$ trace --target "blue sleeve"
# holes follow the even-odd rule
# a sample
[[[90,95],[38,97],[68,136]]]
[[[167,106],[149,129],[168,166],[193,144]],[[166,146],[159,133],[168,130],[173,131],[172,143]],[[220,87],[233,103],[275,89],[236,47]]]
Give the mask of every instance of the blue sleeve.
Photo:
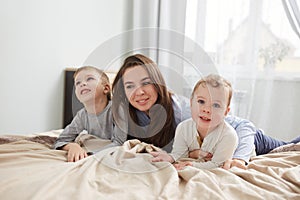
[[[190,100],[187,98],[183,96],[173,94],[172,96],[173,106],[174,114],[176,125],[177,125],[181,122],[187,119],[191,118]]]
[[[228,116],[227,118],[226,116],[226,121],[234,128],[237,134],[238,138],[238,145],[234,153],[233,158],[244,160],[244,161],[249,162],[251,156],[255,155],[254,154],[255,149],[254,144],[254,139],[256,132],[256,128],[253,123],[248,120],[239,118],[234,116]]]

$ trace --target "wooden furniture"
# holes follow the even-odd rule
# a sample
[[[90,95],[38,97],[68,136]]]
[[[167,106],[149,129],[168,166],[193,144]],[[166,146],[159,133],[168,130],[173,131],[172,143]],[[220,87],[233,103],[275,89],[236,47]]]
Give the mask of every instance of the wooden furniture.
[[[65,71],[64,79],[65,77],[64,86],[64,99],[63,124],[63,128],[64,128],[69,124],[70,124],[73,118],[76,114],[83,106],[83,105],[84,104],[80,103],[75,94],[74,85],[74,81],[73,76],[76,70],[76,68],[67,68]]]

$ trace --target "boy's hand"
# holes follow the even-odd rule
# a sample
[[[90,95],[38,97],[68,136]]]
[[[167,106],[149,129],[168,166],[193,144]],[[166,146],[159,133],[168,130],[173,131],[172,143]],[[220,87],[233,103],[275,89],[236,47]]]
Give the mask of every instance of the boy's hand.
[[[202,150],[199,149],[195,149],[197,150],[189,151],[189,158],[198,159],[200,155],[200,151]]]
[[[79,144],[75,143],[70,143],[66,145],[61,149],[68,151],[66,152],[68,152],[67,159],[68,162],[75,162],[84,158],[88,157],[87,152],[82,148],[81,148]]]
[[[235,166],[236,167],[243,169],[247,169],[246,164],[247,163],[243,160],[239,159],[230,159],[226,160],[222,168],[227,170]]]
[[[173,165],[176,169],[177,170],[181,170],[185,167],[188,166],[192,166],[193,165],[191,161],[180,161],[178,162],[173,164]]]
[[[150,152],[150,153],[154,158],[150,161],[155,162],[164,162],[162,161],[173,163],[174,161],[174,159],[166,152],[163,151],[159,152]]]
[[[205,160],[206,161],[210,161],[213,156],[214,155],[208,152],[203,151],[200,149],[195,149],[197,150],[190,151],[189,154],[189,158],[197,159],[201,158]]]

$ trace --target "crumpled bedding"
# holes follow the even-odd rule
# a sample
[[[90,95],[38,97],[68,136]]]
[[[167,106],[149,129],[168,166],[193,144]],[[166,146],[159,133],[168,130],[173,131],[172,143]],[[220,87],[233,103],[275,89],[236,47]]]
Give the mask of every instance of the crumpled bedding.
[[[300,151],[276,152],[260,156],[253,157],[246,171],[235,167],[228,171],[221,169],[203,170],[190,167],[178,171],[168,162],[153,163],[149,160],[153,157],[147,152],[160,150],[156,147],[136,140],[126,142],[123,146],[106,149],[96,154],[74,163],[66,163],[66,152],[61,150],[54,150],[50,148],[56,138],[52,131],[36,136],[17,137],[13,135],[0,136],[0,187],[1,199],[131,199],[240,199],[300,199]]]

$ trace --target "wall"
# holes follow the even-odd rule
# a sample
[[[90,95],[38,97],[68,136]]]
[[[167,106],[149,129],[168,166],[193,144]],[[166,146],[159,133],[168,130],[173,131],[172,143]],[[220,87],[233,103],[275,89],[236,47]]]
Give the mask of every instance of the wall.
[[[104,0],[63,0],[65,1],[55,0],[48,1],[44,0],[0,0],[0,53],[1,57],[0,62],[1,71],[0,76],[1,105],[0,120],[0,134],[10,133],[21,134],[49,131],[49,130],[62,128],[63,104],[63,72],[66,67],[79,66],[83,64],[85,60],[92,51],[103,42],[115,35],[121,33],[124,29],[125,0],[114,0],[110,1]]]

